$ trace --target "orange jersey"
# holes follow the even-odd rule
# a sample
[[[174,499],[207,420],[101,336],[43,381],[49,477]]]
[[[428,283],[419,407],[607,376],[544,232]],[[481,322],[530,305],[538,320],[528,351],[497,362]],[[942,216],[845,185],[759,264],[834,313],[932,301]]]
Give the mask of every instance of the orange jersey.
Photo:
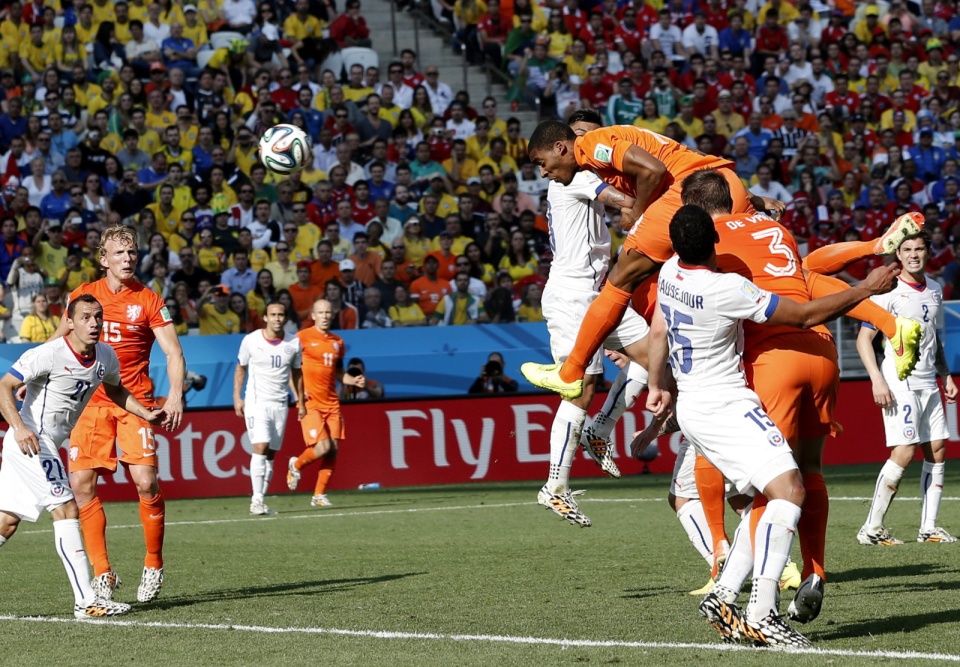
[[[314,327],[301,330],[298,335],[303,353],[303,378],[306,397],[306,407],[311,410],[330,411],[339,409],[339,401],[336,387],[339,369],[342,368],[345,351],[343,340],[333,333],[322,333]]]
[[[161,297],[140,283],[132,282],[118,293],[111,292],[104,277],[94,282],[81,285],[71,293],[69,299],[73,300],[83,294],[89,294],[95,297],[103,307],[104,317],[102,340],[113,348],[119,359],[122,384],[142,403],[148,406],[153,405],[153,384],[149,376],[150,353],[155,337],[154,330],[171,324],[171,318]],[[99,406],[115,406],[100,386],[92,398],[90,405]]]
[[[731,161],[709,155],[704,155],[655,132],[633,126],[619,125],[597,129],[577,138],[574,145],[574,155],[580,167],[595,172],[604,181],[612,185],[622,192],[631,196],[636,196],[635,179],[623,173],[624,157],[631,146],[638,146],[662,162],[668,170],[661,189],[665,190],[695,172],[703,169],[729,167],[733,165]]]
[[[714,223],[720,240],[716,247],[718,269],[726,273],[736,273],[747,278],[763,289],[801,303],[811,301],[808,291],[796,242],[791,232],[767,215],[755,213],[751,215],[736,214],[717,218]],[[770,337],[787,333],[791,334],[802,333],[799,329],[781,325],[759,325],[745,320],[744,325],[746,347],[755,346]],[[830,335],[826,327],[820,326],[814,330]]]

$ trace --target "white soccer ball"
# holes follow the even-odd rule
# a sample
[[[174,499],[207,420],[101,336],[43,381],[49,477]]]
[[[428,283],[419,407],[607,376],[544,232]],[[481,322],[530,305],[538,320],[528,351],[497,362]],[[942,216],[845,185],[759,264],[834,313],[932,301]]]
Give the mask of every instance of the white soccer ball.
[[[298,127],[290,124],[279,124],[268,129],[260,139],[258,151],[260,161],[270,170],[278,174],[287,175],[300,171],[312,160],[312,142],[306,133]]]

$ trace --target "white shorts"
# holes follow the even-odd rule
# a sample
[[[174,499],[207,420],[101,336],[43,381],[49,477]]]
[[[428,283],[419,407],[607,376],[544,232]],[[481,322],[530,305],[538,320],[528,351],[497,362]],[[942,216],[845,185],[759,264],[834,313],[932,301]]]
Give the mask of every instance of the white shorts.
[[[695,470],[696,450],[686,437],[680,436],[671,485],[671,492],[675,497],[693,500],[697,500],[700,498],[695,478]],[[737,495],[729,482],[725,480],[725,498]]]
[[[245,406],[244,412],[248,438],[251,444],[268,443],[271,450],[276,451],[280,450],[285,430],[285,426],[289,412],[288,406],[276,404]]]
[[[949,439],[949,432],[947,427],[943,405],[939,390],[934,388],[892,394],[895,401],[894,407],[883,411],[883,419],[887,447],[916,444]]]
[[[676,408],[681,430],[699,452],[709,460],[733,485],[741,493],[752,495],[763,490],[774,478],[797,468],[792,452],[785,438],[765,412],[759,399],[753,391],[745,387],[723,392],[723,400],[717,400],[713,394],[681,393]]]
[[[35,523],[44,509],[50,512],[74,499],[67,472],[59,455],[58,448],[47,438],[40,436],[40,454],[29,457],[21,452],[14,436],[14,431],[11,427],[6,433],[3,442],[3,460],[0,469],[0,510],[16,515],[25,520]]]
[[[547,323],[552,355],[557,363],[564,361],[573,349],[580,326],[590,305],[599,296],[597,291],[578,291],[548,282],[541,300],[542,312]],[[619,350],[644,338],[649,333],[649,325],[632,307],[628,307],[621,322],[604,342],[603,347],[609,350]],[[603,355],[599,350],[585,371],[589,376],[603,373]]]

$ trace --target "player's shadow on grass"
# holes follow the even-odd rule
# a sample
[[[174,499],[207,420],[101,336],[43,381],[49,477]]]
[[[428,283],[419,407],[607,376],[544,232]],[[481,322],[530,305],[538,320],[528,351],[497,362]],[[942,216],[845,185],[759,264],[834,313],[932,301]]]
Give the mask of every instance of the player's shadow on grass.
[[[955,609],[951,612],[940,610],[933,612],[917,614],[912,612],[908,614],[883,618],[872,618],[868,620],[846,624],[840,624],[834,629],[819,633],[811,633],[811,638],[821,641],[848,638],[854,638],[875,635],[917,631],[927,627],[945,623],[954,624],[960,615],[960,609]]]
[[[659,586],[661,587],[656,587],[640,589],[626,589],[623,595],[620,596],[621,599],[638,600],[642,600],[648,598],[661,596],[666,593],[670,593],[674,591],[673,588],[666,586]]]
[[[900,579],[906,576],[924,576],[939,572],[954,571],[945,565],[930,563],[913,563],[911,564],[900,564],[885,566],[878,566],[858,568],[836,572],[830,571],[829,576],[829,583],[857,582],[883,578]]]
[[[319,595],[349,591],[361,586],[390,582],[427,574],[427,572],[411,572],[370,577],[289,582],[270,585],[212,590],[191,595],[163,598],[148,606],[153,609],[168,609],[191,606],[210,602],[279,596],[300,595]]]

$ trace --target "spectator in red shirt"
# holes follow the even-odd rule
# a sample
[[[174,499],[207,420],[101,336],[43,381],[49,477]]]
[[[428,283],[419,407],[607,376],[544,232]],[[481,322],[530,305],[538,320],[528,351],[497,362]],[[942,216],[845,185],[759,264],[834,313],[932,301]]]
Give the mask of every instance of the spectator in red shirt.
[[[650,27],[657,22],[658,18],[657,10],[652,6],[647,4],[646,0],[634,0],[622,6],[618,11],[618,14],[622,19],[631,8],[636,12],[636,24],[638,29],[642,31],[645,35]]]
[[[354,193],[354,197],[352,201],[353,208],[351,217],[356,222],[364,226],[376,216],[373,205],[369,198],[370,192],[369,186],[366,180],[359,180],[353,185]]]
[[[372,47],[372,42],[369,37],[369,30],[364,19],[360,14],[360,0],[348,0],[346,4],[346,11],[334,20],[330,27],[330,36],[341,49],[351,46]]]
[[[899,73],[900,89],[904,94],[905,98],[905,107],[915,113],[918,113],[924,101],[930,95],[926,90],[914,84],[915,79],[913,71],[905,69]]]
[[[612,34],[604,29],[603,24],[603,17],[599,9],[595,8],[590,14],[586,24],[578,33],[579,37],[587,44],[588,52],[592,55],[597,55],[598,51],[595,45],[596,40],[603,37],[605,45],[609,41],[609,48],[614,48],[614,44]]]
[[[706,116],[714,111],[717,106],[715,99],[708,95],[708,85],[703,79],[695,81],[692,88],[693,92],[693,99],[694,115],[705,120]]]
[[[637,54],[641,53],[641,45],[644,39],[645,33],[644,29],[638,24],[638,17],[636,8],[632,5],[626,5],[622,13],[623,19],[618,24],[614,32],[615,42],[617,48],[621,54],[630,53]],[[655,11],[654,13],[654,21],[656,20]]]
[[[314,197],[307,205],[307,216],[310,221],[318,226],[321,230],[325,229],[327,224],[336,218],[336,202],[333,197],[332,192],[332,184],[328,181],[320,181],[314,187]]]
[[[719,32],[727,28],[729,25],[728,11],[726,7],[726,3],[719,0],[710,0],[702,8],[705,15],[707,23],[713,27]]]
[[[589,75],[586,82],[583,83],[580,88],[580,98],[585,107],[594,109],[598,111],[603,115],[606,115],[606,108],[609,98],[614,94],[613,89],[610,84],[603,80],[603,71],[599,65],[592,65],[589,69]]]
[[[488,61],[498,67],[502,65],[503,50],[508,32],[508,27],[504,25],[501,16],[499,0],[491,0],[488,4],[488,11],[478,22],[477,30],[480,38],[481,48]],[[530,28],[529,21],[525,27]],[[523,16],[521,22],[523,27]]]
[[[777,12],[768,12],[764,24],[758,27],[756,35],[756,49],[753,56],[755,67],[759,67],[768,56],[778,57],[785,55],[789,46],[789,42],[786,30],[778,22]]]
[[[580,9],[578,0],[567,0],[562,9],[562,15],[568,31],[571,35],[578,36],[587,24],[588,18],[586,13]]]
[[[825,97],[825,103],[827,107],[832,107],[835,117],[844,118],[848,118],[856,112],[859,106],[860,98],[855,92],[849,90],[849,78],[846,73],[839,73],[834,79],[835,88],[833,92],[827,93]]]
[[[826,213],[826,207],[819,207],[817,214],[818,218],[812,226],[812,232],[807,241],[807,246],[808,254],[822,247],[836,243],[838,241],[835,223],[829,219],[825,219],[820,217]]]
[[[294,78],[291,70],[287,68],[282,68],[277,77],[281,87],[271,92],[271,97],[280,109],[286,114],[298,106],[298,92],[292,89]]]
[[[834,9],[831,15],[828,25],[822,30],[821,37],[821,43],[826,44],[835,43],[840,44],[844,36],[848,31],[847,24],[847,19],[843,12],[838,9]]]

